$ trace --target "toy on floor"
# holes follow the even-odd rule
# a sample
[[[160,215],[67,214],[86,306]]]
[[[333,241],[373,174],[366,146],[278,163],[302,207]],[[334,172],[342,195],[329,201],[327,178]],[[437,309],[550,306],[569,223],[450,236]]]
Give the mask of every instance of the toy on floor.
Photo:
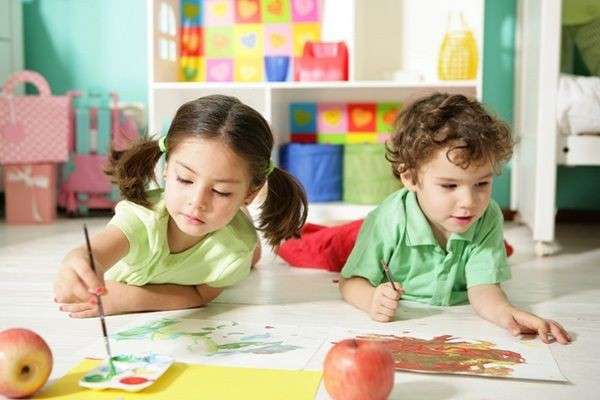
[[[277,251],[278,255],[291,265],[296,267],[322,269],[334,272],[340,272],[353,248],[358,234],[364,220],[359,220],[348,223],[331,227],[309,223],[305,224],[302,231],[302,236],[297,239],[290,239],[281,244]],[[507,255],[509,258],[513,253],[513,247],[505,241],[504,242]]]
[[[71,141],[71,154],[68,162],[63,166],[63,181],[58,200],[60,206],[65,208],[69,214],[73,215],[77,214],[86,215],[90,209],[111,209],[119,198],[119,193],[113,186],[104,171],[110,150],[123,151],[127,146],[138,137],[138,130],[134,119],[125,117],[118,105],[118,96],[114,93],[107,94],[99,91],[92,91],[87,95],[79,94],[74,103],[75,113],[75,134]]]

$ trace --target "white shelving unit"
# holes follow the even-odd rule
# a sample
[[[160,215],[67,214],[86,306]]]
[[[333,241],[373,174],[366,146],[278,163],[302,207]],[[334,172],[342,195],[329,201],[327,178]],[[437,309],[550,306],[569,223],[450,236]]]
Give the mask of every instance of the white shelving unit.
[[[477,81],[439,81],[436,76],[437,54],[446,29],[446,20],[449,10],[460,8],[474,33],[479,47],[479,54],[482,59],[484,0],[377,0],[377,6],[366,0],[322,0],[322,40],[331,41],[344,40],[349,48],[349,82],[273,82],[243,83],[175,82],[177,75],[178,44],[176,36],[179,12],[179,0],[148,0],[148,57],[149,80],[148,84],[149,132],[157,135],[164,124],[170,121],[181,104],[205,95],[220,94],[235,96],[261,113],[271,125],[278,145],[289,141],[289,103],[303,101],[377,102],[392,101],[407,102],[427,94],[439,91],[464,94],[473,97],[481,98],[481,64]],[[347,214],[354,218],[361,218],[367,209],[363,207],[351,208],[334,219],[342,219]],[[323,210],[339,208],[339,203],[332,203]],[[395,71],[403,71],[395,74],[397,80],[391,80]],[[322,219],[327,219],[326,214],[321,213]],[[415,16],[422,19],[415,22]]]
[[[360,101],[364,102],[406,101],[437,91],[466,94],[470,96],[477,96],[477,81],[441,81],[429,83],[423,82],[407,83],[379,81],[363,81],[361,82],[280,82],[216,84],[210,83],[180,82],[155,82],[151,92],[153,104],[150,115],[151,132],[155,132],[164,122],[171,119],[180,105],[187,101],[203,96],[216,93],[235,96],[259,111],[269,121],[276,136],[277,144],[286,143],[288,135],[289,114],[288,107],[289,103],[303,101]]]

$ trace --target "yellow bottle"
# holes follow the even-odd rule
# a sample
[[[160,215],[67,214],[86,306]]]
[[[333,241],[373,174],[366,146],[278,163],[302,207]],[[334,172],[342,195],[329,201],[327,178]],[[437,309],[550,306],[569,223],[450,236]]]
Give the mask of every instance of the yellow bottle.
[[[448,19],[448,28],[441,45],[438,60],[438,76],[440,80],[471,80],[476,78],[478,65],[478,55],[477,44],[473,33],[467,26],[461,12],[450,12]]]

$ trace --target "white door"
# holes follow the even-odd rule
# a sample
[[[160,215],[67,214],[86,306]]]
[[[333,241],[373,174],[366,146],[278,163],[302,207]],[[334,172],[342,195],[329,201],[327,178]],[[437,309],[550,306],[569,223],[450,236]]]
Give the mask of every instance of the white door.
[[[8,77],[14,72],[23,69],[22,9],[21,0],[0,0],[0,89]],[[3,176],[2,168],[0,165],[0,191],[3,191],[2,175]],[[25,85],[20,85],[16,90],[15,94],[21,94]]]
[[[23,69],[23,52],[22,13],[20,0],[0,0],[0,87],[12,72]]]
[[[515,101],[515,133],[519,141],[516,151],[512,172],[513,183],[512,206],[517,209],[523,222],[531,228],[534,240],[540,243],[554,241],[556,182],[556,153],[557,139],[556,100],[559,73],[561,5],[561,0],[519,0],[517,28],[516,80]],[[536,249],[539,254],[544,252]]]

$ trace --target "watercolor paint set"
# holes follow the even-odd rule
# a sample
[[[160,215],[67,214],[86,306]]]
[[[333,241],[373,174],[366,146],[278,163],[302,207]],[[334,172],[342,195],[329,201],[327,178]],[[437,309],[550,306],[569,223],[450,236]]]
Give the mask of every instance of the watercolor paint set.
[[[115,369],[111,371],[110,364],[107,360],[83,376],[79,381],[79,385],[86,388],[98,390],[113,389],[135,392],[142,390],[150,386],[164,374],[174,361],[172,357],[160,355],[152,354],[138,356],[138,355],[123,354],[112,357],[112,363]]]

